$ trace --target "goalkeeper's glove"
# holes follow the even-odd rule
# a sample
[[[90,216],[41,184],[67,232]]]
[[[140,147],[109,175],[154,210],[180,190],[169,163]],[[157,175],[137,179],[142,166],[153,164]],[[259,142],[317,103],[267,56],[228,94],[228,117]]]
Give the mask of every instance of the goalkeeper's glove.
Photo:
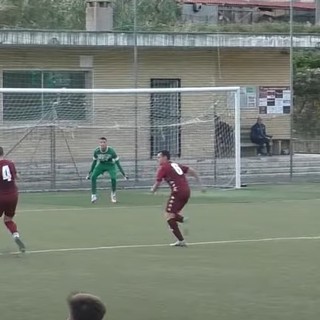
[[[126,181],[129,180],[128,176],[124,175],[123,176]]]
[[[90,180],[91,178],[91,173],[89,173],[86,177],[87,180]]]

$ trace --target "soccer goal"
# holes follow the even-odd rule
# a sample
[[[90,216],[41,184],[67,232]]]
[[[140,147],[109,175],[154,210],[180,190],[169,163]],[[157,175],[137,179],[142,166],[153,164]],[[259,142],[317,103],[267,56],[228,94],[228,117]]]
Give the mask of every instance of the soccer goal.
[[[30,190],[45,190],[56,189],[89,188],[89,182],[84,179],[90,167],[93,151],[97,146],[99,137],[106,136],[109,144],[114,147],[131,181],[121,183],[125,187],[143,187],[151,185],[157,165],[156,156],[159,151],[165,149],[170,150],[173,160],[194,167],[200,173],[205,184],[209,186],[241,188],[240,161],[240,89],[236,87],[207,87],[181,88],[178,83],[153,83],[152,88],[132,89],[47,89],[1,88],[1,125],[0,132],[2,144],[8,157],[14,160],[22,176],[21,189]]]

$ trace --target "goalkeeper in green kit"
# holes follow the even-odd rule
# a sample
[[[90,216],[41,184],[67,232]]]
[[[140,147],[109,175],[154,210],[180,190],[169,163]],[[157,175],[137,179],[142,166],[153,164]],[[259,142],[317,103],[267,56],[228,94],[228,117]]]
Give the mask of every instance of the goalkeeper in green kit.
[[[97,197],[96,193],[97,187],[97,178],[106,172],[108,172],[110,176],[111,180],[111,190],[112,188],[111,196],[111,200],[113,203],[117,203],[116,196],[117,172],[117,167],[121,173],[126,180],[128,179],[123,170],[120,164],[119,159],[114,149],[107,145],[107,139],[104,137],[100,137],[100,146],[95,149],[93,156],[93,160],[89,174],[86,178],[91,180],[91,187],[92,193],[91,198],[91,202],[94,203],[97,201]]]

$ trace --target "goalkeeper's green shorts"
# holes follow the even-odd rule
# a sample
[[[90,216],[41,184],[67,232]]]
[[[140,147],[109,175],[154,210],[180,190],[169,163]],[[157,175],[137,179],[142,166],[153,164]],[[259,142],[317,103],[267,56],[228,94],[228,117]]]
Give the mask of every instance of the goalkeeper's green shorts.
[[[111,179],[116,179],[117,175],[117,170],[115,165],[113,164],[103,164],[99,163],[95,168],[93,171],[92,176],[98,177],[106,172],[110,173],[109,174]]]

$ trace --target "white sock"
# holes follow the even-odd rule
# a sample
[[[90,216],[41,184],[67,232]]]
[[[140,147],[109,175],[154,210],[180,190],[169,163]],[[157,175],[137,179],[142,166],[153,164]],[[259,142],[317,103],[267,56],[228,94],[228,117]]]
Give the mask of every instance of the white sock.
[[[12,234],[13,238],[19,238],[20,236],[18,232],[16,232]]]

